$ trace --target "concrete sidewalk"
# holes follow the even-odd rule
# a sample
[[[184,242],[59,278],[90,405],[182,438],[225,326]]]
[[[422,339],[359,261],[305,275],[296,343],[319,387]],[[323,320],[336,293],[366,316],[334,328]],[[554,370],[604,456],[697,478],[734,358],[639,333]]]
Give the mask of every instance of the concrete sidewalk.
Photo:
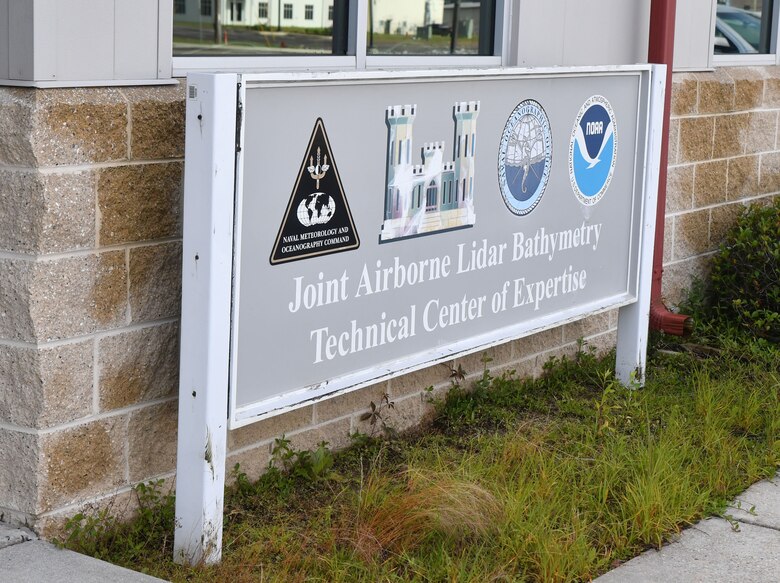
[[[773,479],[757,483],[738,497],[726,514],[732,517],[738,530],[729,521],[719,518],[705,519],[682,532],[676,540],[659,550],[650,550],[596,579],[597,583],[776,583],[780,580],[780,472]]]
[[[67,550],[62,550],[47,542],[39,540],[30,530],[13,528],[0,524],[0,581],[11,583],[101,583],[158,583],[162,580],[149,576]]]
[[[754,485],[737,498],[728,513],[739,527],[736,531],[729,521],[718,518],[704,520],[681,533],[678,539],[658,551],[651,550],[596,579],[598,583],[773,583],[780,581],[780,473],[773,478]],[[32,583],[150,583],[163,581],[70,551],[58,549],[52,544],[39,540],[28,530],[11,528],[0,524],[0,581]]]

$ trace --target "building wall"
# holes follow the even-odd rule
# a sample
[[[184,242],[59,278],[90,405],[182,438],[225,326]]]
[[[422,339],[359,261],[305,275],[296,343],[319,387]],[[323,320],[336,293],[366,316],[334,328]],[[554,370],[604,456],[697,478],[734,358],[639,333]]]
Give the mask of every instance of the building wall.
[[[777,136],[780,107],[780,67],[735,67],[718,69],[708,73],[679,73],[674,76],[669,148],[669,169],[664,254],[664,297],[671,305],[677,304],[694,277],[706,277],[710,259],[726,231],[745,204],[766,201],[780,192],[780,143]]]
[[[177,435],[178,339],[180,288],[184,94],[182,86],[153,88],[35,89],[0,88],[0,314],[0,467],[0,513],[6,521],[27,523],[46,534],[88,502],[100,504],[125,496],[133,484],[160,476],[173,483]],[[708,257],[744,203],[769,199],[780,191],[780,151],[776,134],[780,109],[780,68],[719,69],[715,74],[676,74],[674,82],[664,294],[674,304],[695,275],[706,273]],[[409,428],[430,412],[428,385],[439,395],[451,385],[451,371],[463,367],[469,383],[484,371],[483,354],[475,354],[274,417],[230,433],[228,468],[238,463],[251,476],[257,476],[267,464],[273,439],[285,433],[296,448],[311,448],[324,438],[335,448],[349,444],[349,432],[372,430],[360,416],[386,392],[396,407],[387,420],[399,429]],[[608,312],[488,350],[489,368],[496,373],[514,368],[520,375],[538,374],[547,358],[574,353],[580,336],[601,350],[615,346],[616,312]]]

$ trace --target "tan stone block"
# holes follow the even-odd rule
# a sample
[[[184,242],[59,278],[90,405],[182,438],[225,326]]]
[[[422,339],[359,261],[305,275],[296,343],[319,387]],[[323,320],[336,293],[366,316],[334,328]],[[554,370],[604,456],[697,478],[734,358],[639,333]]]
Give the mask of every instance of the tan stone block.
[[[763,193],[767,193],[780,191],[780,152],[773,152],[775,153],[762,154],[760,158],[759,192]]]
[[[674,217],[665,217],[664,237],[663,262],[666,263],[672,260],[674,233]]]
[[[389,393],[392,398],[398,398],[412,394],[418,394],[429,386],[437,386],[443,384],[449,384],[452,379],[453,369],[453,361],[449,361],[444,363],[439,364],[391,379],[389,383]]]
[[[126,322],[127,306],[127,275],[125,265],[125,254],[122,250],[40,262],[35,264],[30,289],[30,309],[36,329],[37,341],[47,341],[84,335],[122,325]]]
[[[709,210],[701,210],[677,216],[675,220],[675,226],[673,258],[676,260],[683,259],[704,253],[709,249]]]
[[[0,202],[4,212],[0,214],[0,248],[11,251],[24,253],[47,252],[58,252],[93,247],[95,240],[95,199],[94,176],[88,172],[81,172],[64,175],[58,174],[41,174],[33,172],[0,172]]]
[[[680,137],[680,119],[671,119],[669,127],[668,146],[667,160],[669,165],[678,164],[680,147],[679,143]]]
[[[679,161],[685,163],[712,159],[715,122],[715,117],[701,117],[699,118],[685,118],[680,120],[679,155]]]
[[[266,443],[283,435],[297,431],[313,424],[313,406],[309,405],[239,428],[228,433],[228,449],[232,451],[244,448],[254,444]]]
[[[118,487],[124,483],[125,453],[124,445],[126,440],[127,420],[124,416],[95,421],[65,430],[44,435],[41,442],[43,470],[40,476],[42,484],[40,490],[41,494],[40,507],[47,511],[69,504],[76,503]]]
[[[351,443],[350,434],[351,424],[348,418],[329,422],[287,437],[290,439],[290,446],[296,450],[312,450],[317,448],[319,443],[324,441],[328,442],[328,447],[333,450],[342,449]]]
[[[664,273],[662,291],[662,295],[667,306],[673,308],[679,305],[687,296],[689,290],[695,278],[703,280],[709,276],[710,266],[710,262],[708,257],[696,257],[687,260],[675,263],[664,268]]]
[[[746,153],[768,152],[775,149],[775,143],[778,124],[778,115],[776,111],[757,111],[749,114],[746,144]]]
[[[145,321],[179,316],[181,300],[181,242],[173,242],[157,245],[140,247],[130,250],[130,298],[131,318],[133,322]]]
[[[722,158],[736,156],[744,154],[748,135],[748,124],[749,114],[732,114],[734,115],[716,116],[713,158]]]
[[[418,394],[409,396],[403,399],[393,401],[393,408],[381,411],[382,419],[376,421],[372,426],[370,418],[361,420],[360,415],[355,415],[353,421],[353,430],[368,435],[382,436],[383,429],[382,420],[390,431],[402,432],[420,425],[427,413],[422,396]]]
[[[126,101],[117,88],[78,88],[74,89],[50,89],[36,92],[36,102],[37,122],[33,140],[37,161],[42,166],[71,165],[124,160],[128,157],[127,146],[128,117]]]
[[[321,422],[350,415],[354,413],[364,413],[369,411],[372,401],[378,408],[381,404],[383,395],[387,394],[388,384],[384,382],[335,396],[324,398],[315,404],[315,423]]]
[[[716,161],[699,163],[695,167],[694,192],[694,208],[715,204],[727,200],[727,182],[728,160],[718,160]]]
[[[179,355],[179,330],[178,323],[168,323],[101,338],[98,342],[98,357],[100,365],[99,392],[100,411],[117,409],[145,401],[173,396],[177,393],[178,385]]]
[[[668,167],[667,188],[666,212],[678,212],[682,210],[688,210],[692,208],[693,193],[694,187],[694,165]]]
[[[39,370],[43,401],[43,407],[37,423],[38,427],[47,428],[73,421],[88,416],[92,410],[93,376],[93,341],[87,341],[78,343],[39,350]]]
[[[33,147],[32,140],[34,124],[35,98],[36,90],[24,88],[0,87],[0,164],[11,166],[31,167],[36,165],[35,153]]]
[[[674,116],[693,114],[697,112],[698,90],[698,82],[694,74],[683,73],[673,74],[672,83],[672,90],[671,113]]]
[[[506,342],[506,343],[480,350],[465,356],[459,357],[454,361],[454,367],[457,371],[461,366],[468,377],[478,377],[482,375],[485,370],[494,371],[503,365],[513,361],[513,342]]]
[[[513,356],[514,360],[520,360],[532,355],[560,346],[563,342],[563,331],[562,327],[556,327],[517,340],[513,342],[514,349]]]
[[[122,92],[130,103],[130,113],[132,121],[131,138],[131,159],[151,159],[182,158],[184,154],[185,96],[185,83],[173,86],[125,88]]]
[[[182,175],[183,165],[178,163],[149,164],[115,167],[102,170],[98,180],[98,205],[100,217],[99,241],[101,245],[108,245],[181,236]]]
[[[738,110],[748,110],[755,109],[761,106],[763,101],[764,83],[764,76],[760,68],[749,67],[734,67],[726,69],[728,74],[733,80],[735,85],[735,108]]]
[[[8,430],[0,428],[0,452],[2,452],[2,462],[0,468],[0,506],[9,510],[33,514],[37,513],[39,439],[36,435]]]
[[[763,100],[762,104],[764,108],[777,108],[780,104],[780,78],[776,77],[771,77],[766,79],[765,78]]]
[[[698,81],[698,113],[723,113],[732,112],[735,107],[735,89],[734,82],[727,73],[716,69],[714,72],[702,73],[695,74]]]
[[[727,194],[728,198],[732,200],[746,196],[752,196],[759,192],[758,178],[759,174],[759,156],[744,156],[746,157],[733,158],[728,160],[728,171]]]
[[[226,484],[231,485],[235,483],[236,477],[234,470],[237,463],[239,466],[238,471],[244,473],[250,480],[255,481],[267,470],[271,455],[269,447],[267,444],[257,448],[237,453],[228,454],[226,462]]]
[[[168,402],[144,408],[133,412],[130,416],[128,427],[128,452],[129,477],[131,482],[139,482],[175,470],[176,466],[177,435],[177,422],[178,404],[176,399]]]
[[[743,205],[738,203],[724,205],[711,209],[710,238],[710,249],[716,249],[724,239],[727,231],[735,224],[738,217],[744,209]]]
[[[0,259],[0,312],[0,338],[19,341],[32,342],[36,341],[34,324],[31,316],[29,307],[31,282],[34,278],[35,262],[18,259]]]
[[[596,355],[601,356],[606,354],[616,347],[617,339],[617,330],[611,330],[588,338],[586,345],[590,349],[595,349]]]
[[[761,107],[763,102],[764,84],[764,80],[751,80],[741,79],[735,81],[735,108],[738,110],[749,110]]]
[[[586,317],[571,323],[563,325],[563,341],[567,343],[586,338],[609,330],[610,326],[609,314],[603,311],[602,313]]]

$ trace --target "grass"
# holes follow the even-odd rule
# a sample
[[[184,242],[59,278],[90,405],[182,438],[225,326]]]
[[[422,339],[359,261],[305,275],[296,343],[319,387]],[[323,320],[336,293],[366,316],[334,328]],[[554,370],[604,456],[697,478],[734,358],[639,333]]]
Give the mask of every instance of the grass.
[[[437,407],[435,420],[417,433],[381,440],[359,435],[350,449],[334,456],[323,443],[313,452],[294,452],[285,440],[276,441],[276,466],[253,483],[238,470],[236,484],[226,494],[223,563],[215,567],[182,567],[171,562],[172,499],[161,494],[158,484],[141,488],[146,503],[136,523],[122,524],[105,515],[72,520],[66,546],[173,581],[328,581],[585,581],[648,548],[659,546],[673,534],[706,515],[727,515],[729,501],[749,484],[773,474],[780,463],[780,348],[765,341],[711,331],[706,357],[667,343],[652,351],[646,389],[626,390],[613,379],[611,355],[599,359],[584,347],[575,358],[550,361],[541,380],[520,380],[511,375],[493,378],[488,371],[470,388],[455,387]],[[392,408],[384,410],[382,421],[392,428]]]

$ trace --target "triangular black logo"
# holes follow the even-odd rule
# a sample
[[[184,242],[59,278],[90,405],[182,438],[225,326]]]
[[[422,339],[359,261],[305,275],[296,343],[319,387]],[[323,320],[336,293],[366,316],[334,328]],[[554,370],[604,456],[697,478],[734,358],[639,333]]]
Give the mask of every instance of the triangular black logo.
[[[359,248],[360,243],[322,119],[318,118],[316,122],[297,177],[270,259],[271,265]]]

